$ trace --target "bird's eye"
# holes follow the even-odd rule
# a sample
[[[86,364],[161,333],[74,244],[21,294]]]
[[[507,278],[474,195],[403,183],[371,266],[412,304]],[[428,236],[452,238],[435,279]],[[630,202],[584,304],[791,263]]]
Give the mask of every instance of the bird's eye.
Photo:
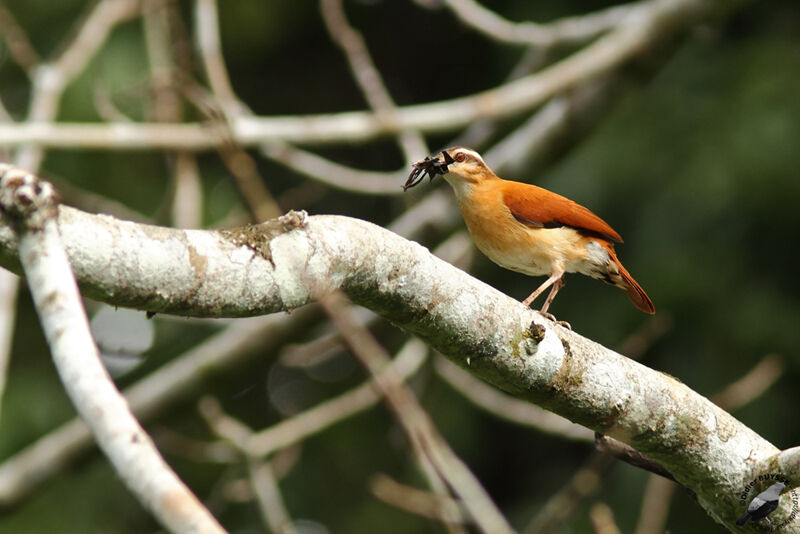
[[[462,162],[465,161],[466,157],[465,153],[461,152],[460,152],[458,153],[457,153],[454,159],[458,162]]]

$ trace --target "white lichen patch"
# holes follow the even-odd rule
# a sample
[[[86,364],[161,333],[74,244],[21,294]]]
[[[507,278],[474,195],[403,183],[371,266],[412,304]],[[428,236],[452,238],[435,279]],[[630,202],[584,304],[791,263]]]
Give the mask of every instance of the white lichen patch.
[[[524,315],[524,323],[519,325],[523,331],[531,326],[529,319],[544,327],[544,338],[536,346],[535,351],[525,360],[525,365],[528,372],[535,373],[535,382],[543,384],[548,384],[553,381],[565,362],[566,351],[556,331],[535,311]],[[529,338],[527,342],[533,342]]]
[[[310,283],[319,280],[318,275],[324,263],[318,259],[312,263],[309,262],[309,256],[312,248],[305,236],[298,233],[288,233],[276,237],[269,243],[274,269],[274,281],[277,287],[281,300],[286,307],[291,308],[298,307],[307,303],[311,297]]]

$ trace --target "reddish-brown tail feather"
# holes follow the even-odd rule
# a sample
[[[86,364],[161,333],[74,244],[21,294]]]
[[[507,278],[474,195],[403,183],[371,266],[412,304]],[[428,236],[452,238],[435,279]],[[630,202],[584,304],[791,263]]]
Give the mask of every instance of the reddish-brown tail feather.
[[[615,256],[613,258],[618,268],[623,283],[619,287],[624,290],[633,304],[645,313],[651,314],[655,314],[655,308],[652,302],[645,292],[624,267]]]

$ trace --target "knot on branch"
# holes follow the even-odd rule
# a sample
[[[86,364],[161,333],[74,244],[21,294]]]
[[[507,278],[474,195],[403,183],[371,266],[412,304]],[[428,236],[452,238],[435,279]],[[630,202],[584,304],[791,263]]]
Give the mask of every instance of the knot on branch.
[[[277,220],[285,232],[297,228],[301,228],[307,226],[308,222],[308,213],[304,210],[297,211],[291,210],[283,215],[278,217]]]
[[[58,199],[55,190],[51,184],[24,170],[8,164],[0,164],[0,211],[13,223],[21,226],[27,230],[40,230],[48,219],[57,215]]]
[[[305,228],[308,223],[308,213],[304,210],[297,211],[291,210],[282,216],[254,225],[229,229],[220,230],[221,234],[238,246],[246,246],[272,263],[272,255],[269,244],[273,238],[297,228]]]

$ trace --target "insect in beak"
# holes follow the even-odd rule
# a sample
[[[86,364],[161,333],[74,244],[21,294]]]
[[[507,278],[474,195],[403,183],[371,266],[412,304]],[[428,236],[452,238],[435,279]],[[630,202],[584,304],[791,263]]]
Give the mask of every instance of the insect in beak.
[[[413,163],[413,169],[406,182],[403,187],[404,191],[419,184],[424,179],[426,175],[432,180],[437,175],[442,175],[447,174],[449,165],[455,162],[453,159],[445,150],[440,153],[444,160],[443,162],[437,157],[426,157],[422,160]]]

